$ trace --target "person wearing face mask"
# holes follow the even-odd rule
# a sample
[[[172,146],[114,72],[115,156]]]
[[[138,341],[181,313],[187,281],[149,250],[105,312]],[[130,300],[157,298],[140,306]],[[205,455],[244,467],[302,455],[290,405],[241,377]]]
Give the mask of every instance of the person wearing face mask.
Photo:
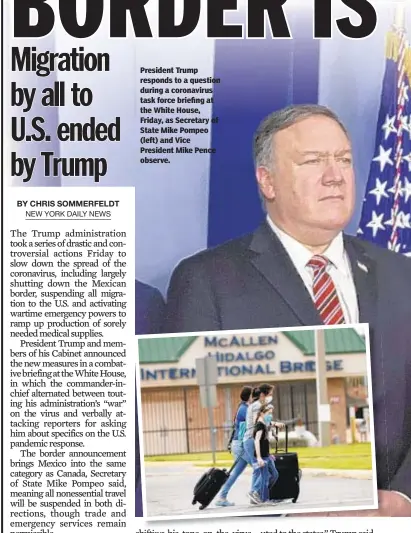
[[[274,386],[266,383],[258,386],[252,393],[253,400],[249,407],[248,407],[246,419],[246,428],[243,440],[244,458],[252,467],[255,462],[255,451],[254,428],[258,413],[262,406],[272,403]],[[249,493],[250,501],[253,504],[261,503],[253,496],[257,491],[257,483],[258,473],[255,469],[253,472],[251,488]],[[278,425],[280,428],[284,425],[280,423],[275,423],[274,426]]]
[[[270,404],[263,404],[258,412],[256,422],[253,431],[253,436],[255,447],[255,457],[253,467],[256,477],[255,490],[250,495],[250,500],[255,504],[260,504],[269,501],[269,487],[273,485],[277,482],[279,475],[274,462],[270,455],[270,448],[268,435],[270,431],[273,418],[273,406]],[[273,503],[277,503],[275,500]]]
[[[227,500],[227,496],[230,490],[238,478],[246,468],[248,463],[246,458],[244,457],[243,444],[243,436],[244,426],[246,422],[246,417],[249,403],[252,401],[252,387],[246,386],[242,389],[240,396],[241,401],[237,410],[234,423],[234,430],[232,435],[232,439],[230,443],[231,452],[236,463],[228,479],[224,485],[215,504],[218,507],[223,507],[235,505],[232,501]]]
[[[243,447],[249,463],[251,466],[254,461],[254,448],[253,431],[257,416],[258,413],[263,404],[270,403],[272,400],[273,386],[265,383],[260,385],[252,391],[252,402],[247,409],[246,422],[246,428],[243,439]]]

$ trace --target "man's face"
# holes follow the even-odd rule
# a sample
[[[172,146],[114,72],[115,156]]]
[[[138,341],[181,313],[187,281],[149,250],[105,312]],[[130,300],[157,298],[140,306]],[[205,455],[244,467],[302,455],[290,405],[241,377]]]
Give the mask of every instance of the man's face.
[[[355,185],[350,142],[338,123],[328,117],[320,116],[311,116],[274,135],[273,143],[274,159],[270,169],[260,167],[257,171],[257,177],[266,200],[267,210],[273,221],[288,233],[304,243],[306,239],[317,241],[308,244],[319,244],[322,239],[330,239],[346,226],[352,215],[355,199]]]

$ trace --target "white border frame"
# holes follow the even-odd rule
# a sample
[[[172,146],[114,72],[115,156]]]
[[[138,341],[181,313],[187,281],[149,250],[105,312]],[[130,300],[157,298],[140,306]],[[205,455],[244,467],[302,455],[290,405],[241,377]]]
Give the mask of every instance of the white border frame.
[[[198,519],[227,518],[247,516],[260,516],[278,514],[294,515],[321,512],[344,511],[353,511],[378,509],[377,478],[375,452],[374,419],[370,352],[369,325],[364,323],[327,326],[312,326],[232,330],[207,331],[164,334],[136,335],[137,347],[136,377],[139,443],[140,455],[141,481],[143,509],[143,518],[148,521],[165,521]],[[370,423],[371,450],[372,460],[372,476],[374,505],[368,506],[357,506],[353,505],[333,507],[307,508],[294,509],[290,506],[285,507],[275,506],[265,508],[260,506],[254,511],[223,512],[213,513],[211,509],[207,511],[200,511],[191,514],[159,516],[148,516],[147,509],[146,474],[145,470],[142,405],[139,364],[139,339],[145,339],[196,336],[229,335],[282,332],[287,331],[312,331],[324,329],[344,329],[349,328],[354,329],[359,326],[364,329],[366,348],[367,380]]]

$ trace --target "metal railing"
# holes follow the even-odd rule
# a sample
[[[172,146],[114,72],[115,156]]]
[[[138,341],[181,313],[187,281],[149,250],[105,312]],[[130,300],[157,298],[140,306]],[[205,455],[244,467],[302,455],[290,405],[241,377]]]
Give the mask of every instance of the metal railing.
[[[143,431],[144,445],[144,452],[145,456],[167,455],[211,452],[210,431],[210,427],[204,427],[182,428],[175,428],[171,429],[164,427],[157,430],[151,430]],[[214,431],[216,444],[216,451],[226,451],[229,438],[231,434],[231,426],[226,425],[214,427]],[[318,425],[317,421],[309,421],[305,426],[307,430],[318,436]],[[294,423],[299,419],[287,420],[290,432],[294,429]]]

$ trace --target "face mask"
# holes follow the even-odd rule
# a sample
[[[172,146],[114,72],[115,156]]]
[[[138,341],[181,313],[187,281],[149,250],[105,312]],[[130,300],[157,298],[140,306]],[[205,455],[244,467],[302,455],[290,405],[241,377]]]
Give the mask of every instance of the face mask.
[[[271,394],[269,397],[268,395],[265,399],[265,403],[269,404],[271,403],[273,398]]]
[[[273,417],[272,414],[268,414],[264,416],[264,420],[265,424],[269,425],[271,422]]]

